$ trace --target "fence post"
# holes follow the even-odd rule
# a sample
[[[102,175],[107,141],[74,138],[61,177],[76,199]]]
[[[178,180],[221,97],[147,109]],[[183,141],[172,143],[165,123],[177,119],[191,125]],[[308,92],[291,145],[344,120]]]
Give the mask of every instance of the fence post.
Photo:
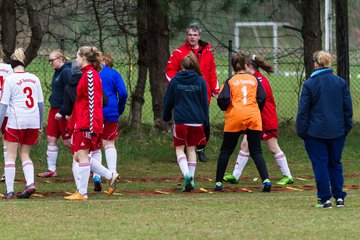
[[[62,39],[60,39],[60,48],[64,53],[65,47],[65,41],[62,37]]]
[[[229,78],[232,74],[231,60],[232,58],[232,40],[229,40],[228,49],[228,76]]]

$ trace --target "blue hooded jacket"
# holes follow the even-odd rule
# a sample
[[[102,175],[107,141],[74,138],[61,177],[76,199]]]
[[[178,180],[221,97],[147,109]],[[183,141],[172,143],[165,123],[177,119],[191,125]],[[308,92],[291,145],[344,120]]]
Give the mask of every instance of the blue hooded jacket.
[[[102,81],[103,91],[106,95],[108,99],[108,103],[103,109],[103,116],[105,122],[118,122],[119,117],[123,112],[125,108],[127,98],[127,94],[126,87],[122,78],[120,74],[115,70],[104,65],[103,64],[103,68],[99,74]]]
[[[174,120],[176,124],[200,124],[207,125],[208,121],[208,110],[207,89],[206,84],[204,79],[193,70],[187,71],[179,71],[175,76],[170,82],[167,89],[164,100],[163,121],[170,121],[172,117],[172,111],[174,108]]]
[[[65,88],[68,84],[71,78],[72,73],[71,72],[71,62],[66,62],[58,69],[56,69],[52,79],[51,87],[52,89],[51,95],[49,99],[51,107],[56,108],[61,108],[63,104],[63,99]]]
[[[352,114],[353,116],[352,102],[349,87],[344,79],[333,74],[332,69],[328,68],[316,70],[304,83],[299,104],[296,124],[297,126],[297,133],[302,138],[309,136],[322,139],[333,139],[347,134],[352,129]]]

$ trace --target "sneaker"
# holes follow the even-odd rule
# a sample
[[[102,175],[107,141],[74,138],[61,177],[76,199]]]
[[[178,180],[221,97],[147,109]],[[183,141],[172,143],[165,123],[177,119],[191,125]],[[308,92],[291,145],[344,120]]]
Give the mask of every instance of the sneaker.
[[[202,150],[196,150],[196,151],[198,155],[199,161],[202,162],[207,162],[208,159],[207,158],[205,154],[204,149],[200,149]]]
[[[184,178],[184,186],[181,191],[184,192],[190,192],[192,189],[192,183],[191,183],[193,180],[193,178],[191,174],[189,173],[188,172]]]
[[[101,178],[97,175],[93,178],[94,190],[94,191],[99,192],[103,191],[102,190],[102,183]]]
[[[66,200],[79,201],[83,201],[87,200],[88,196],[87,198],[87,194],[84,195],[80,193],[77,190],[75,193],[69,196],[63,198]]]
[[[5,182],[5,172],[0,179],[0,182]]]
[[[238,179],[237,179],[230,173],[226,173],[223,178],[224,181],[227,182],[228,182],[232,184],[237,184],[239,183]]]
[[[4,194],[4,198],[7,199],[14,199],[15,195],[15,193],[14,192],[11,192]]]
[[[26,186],[25,190],[22,192],[17,194],[16,196],[19,198],[30,198],[30,197],[34,192],[35,194],[36,189],[34,184],[29,184],[31,185]]]
[[[262,192],[270,192],[271,190],[272,183],[269,179],[265,179],[263,182],[263,187]]]
[[[322,202],[321,199],[318,199],[318,204],[314,207],[319,208],[332,208],[332,205],[330,200],[326,200],[325,202]]]
[[[222,183],[223,182],[216,182],[215,185],[214,191],[222,191],[223,186]]]
[[[119,174],[115,172],[112,173],[112,177],[108,182],[108,191],[107,195],[109,196],[113,194],[113,193],[116,188],[117,178],[118,180]]]
[[[278,185],[283,185],[292,184],[294,183],[294,179],[289,177],[285,175],[277,182],[275,183]]]
[[[57,175],[58,174],[54,171],[48,170],[42,173],[37,174],[38,177],[45,178],[56,177]]]
[[[345,206],[344,201],[345,200],[341,198],[337,198],[339,199],[336,199],[336,207],[344,207]]]

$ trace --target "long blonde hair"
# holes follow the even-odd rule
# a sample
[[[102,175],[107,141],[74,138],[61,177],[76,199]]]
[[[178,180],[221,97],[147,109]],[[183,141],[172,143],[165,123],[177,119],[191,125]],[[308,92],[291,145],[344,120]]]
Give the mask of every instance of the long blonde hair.
[[[98,72],[101,71],[102,67],[102,54],[96,47],[92,46],[84,46],[79,48],[78,53],[80,57],[85,57],[87,62],[93,65],[94,67]]]
[[[200,76],[202,75],[201,72],[199,62],[197,58],[193,52],[190,52],[182,59],[181,63],[182,67],[186,70],[193,70],[197,72]]]

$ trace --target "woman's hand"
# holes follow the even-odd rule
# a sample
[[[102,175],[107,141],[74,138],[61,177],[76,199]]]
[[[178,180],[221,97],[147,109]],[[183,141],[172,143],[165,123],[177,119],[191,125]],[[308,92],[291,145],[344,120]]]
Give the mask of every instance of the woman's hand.
[[[60,113],[56,113],[55,115],[55,119],[58,120],[59,120],[63,117],[62,116]]]

